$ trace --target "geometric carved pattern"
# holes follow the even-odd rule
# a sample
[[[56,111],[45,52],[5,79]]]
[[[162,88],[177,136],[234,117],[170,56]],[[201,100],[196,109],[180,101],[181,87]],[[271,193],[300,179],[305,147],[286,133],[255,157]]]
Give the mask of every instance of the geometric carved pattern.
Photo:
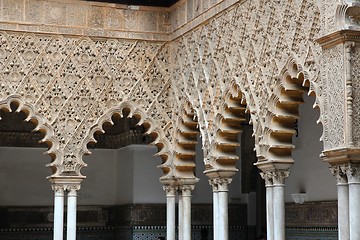
[[[235,153],[238,145],[237,135],[241,130],[241,123],[249,120],[253,127],[259,167],[274,167],[267,163],[282,162],[287,169],[292,163],[292,138],[298,113],[298,107],[302,102],[302,94],[306,92],[316,96],[315,106],[321,108],[319,122],[324,124],[324,148],[344,147],[347,124],[352,113],[358,118],[358,110],[344,105],[344,96],[351,93],[349,84],[345,87],[343,76],[344,68],[349,65],[344,61],[344,50],[342,45],[322,50],[315,40],[332,27],[335,17],[327,11],[331,9],[335,11],[335,6],[310,0],[290,0],[268,1],[238,1],[218,14],[180,36],[170,34],[167,42],[109,38],[4,31],[0,32],[0,109],[11,111],[10,102],[16,102],[27,117],[26,121],[35,121],[35,130],[45,134],[43,139],[50,147],[48,153],[52,158],[51,166],[54,178],[63,176],[82,177],[80,170],[85,164],[82,160],[83,154],[91,154],[86,144],[96,141],[94,135],[97,130],[101,132],[114,115],[133,117],[157,147],[162,160],[163,178],[181,177],[194,178],[194,162],[195,146],[199,132],[203,146],[205,166],[208,172],[225,170],[230,175],[236,172],[235,162],[238,158]],[[345,22],[355,29],[359,29],[356,6],[350,9],[343,6],[336,12],[339,23]],[[355,119],[353,128],[356,134],[359,119]],[[348,102],[352,102],[352,96],[348,96]],[[359,142],[355,136],[355,144]]]
[[[225,143],[220,137],[224,126],[224,121],[217,121],[218,116],[228,115],[223,109],[227,104],[229,92],[231,97],[237,99],[239,106],[247,108],[250,115],[254,130],[256,151],[260,160],[285,161],[292,162],[291,155],[292,144],[291,137],[294,132],[291,125],[274,125],[272,119],[284,112],[284,108],[279,107],[291,100],[291,107],[295,112],[287,113],[296,117],[299,101],[291,99],[291,95],[281,93],[293,91],[287,82],[286,76],[281,76],[281,72],[290,72],[289,76],[297,79],[299,85],[306,84],[315,95],[321,97],[318,86],[319,58],[321,51],[320,46],[314,43],[319,30],[319,20],[320,12],[315,2],[307,0],[301,0],[295,1],[283,0],[279,2],[248,1],[239,3],[206,23],[177,39],[172,44],[177,54],[174,58],[174,88],[185,96],[184,100],[192,103],[192,107],[197,114],[204,152],[205,163],[208,169],[223,169],[226,163],[228,167],[235,168],[231,146],[235,147],[236,141],[229,141],[225,148],[218,147]],[[238,121],[237,117],[232,117],[233,121]],[[284,71],[290,64],[292,68]],[[306,89],[300,89],[301,94]],[[277,8],[281,5],[282,9]]]
[[[81,167],[85,165],[80,158],[83,150],[79,148],[86,137],[89,129],[106,111],[124,101],[129,100],[133,102],[158,123],[153,124],[159,126],[158,134],[165,138],[164,133],[170,126],[169,113],[164,110],[163,101],[172,102],[166,88],[169,88],[166,61],[163,56],[161,60],[155,59],[163,44],[150,42],[112,39],[93,40],[89,38],[39,35],[23,33],[1,32],[0,37],[2,41],[0,49],[2,59],[0,77],[1,84],[0,98],[5,99],[10,96],[30,104],[38,111],[41,121],[50,126],[53,132],[51,138],[52,149],[48,152],[54,157],[50,166],[54,168],[54,177],[63,174],[79,176]],[[166,124],[161,125],[160,119],[167,119]],[[160,71],[153,71],[154,67]]]

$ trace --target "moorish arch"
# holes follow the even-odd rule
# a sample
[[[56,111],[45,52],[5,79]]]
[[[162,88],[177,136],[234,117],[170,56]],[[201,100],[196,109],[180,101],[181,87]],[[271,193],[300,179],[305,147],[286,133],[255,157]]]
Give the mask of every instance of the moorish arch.
[[[291,154],[293,147],[291,140],[294,131],[298,108],[302,101],[301,94],[308,91],[316,94],[316,104],[321,110],[320,120],[324,126],[324,160],[333,165],[332,170],[349,192],[360,193],[359,160],[359,103],[359,36],[358,5],[356,1],[313,1],[309,0],[251,1],[227,1],[211,1],[203,10],[200,1],[184,1],[158,15],[160,24],[139,18],[147,11],[138,11],[134,21],[128,21],[129,13],[121,21],[134,23],[140,32],[132,32],[119,26],[104,29],[110,14],[101,14],[93,8],[87,12],[89,21],[79,28],[80,23],[75,21],[76,14],[70,13],[63,18],[73,20],[64,29],[52,26],[58,14],[43,15],[44,8],[33,8],[31,23],[26,19],[14,20],[12,11],[4,11],[2,21],[6,28],[1,34],[1,66],[3,70],[0,95],[19,94],[24,98],[30,97],[36,109],[50,121],[54,130],[50,139],[55,139],[50,149],[56,148],[52,168],[56,170],[52,180],[71,180],[76,182],[63,182],[66,186],[56,192],[69,191],[72,205],[74,195],[78,189],[66,184],[73,183],[79,184],[83,178],[79,170],[86,165],[82,160],[83,155],[89,153],[83,140],[94,141],[88,131],[105,112],[100,111],[123,101],[144,102],[150,109],[138,111],[136,106],[122,108],[140,121],[154,138],[162,137],[167,138],[168,149],[161,140],[155,144],[162,148],[159,153],[163,158],[164,179],[173,177],[169,169],[185,171],[193,180],[194,135],[198,128],[202,135],[206,172],[230,169],[231,174],[237,169],[232,168],[237,158],[233,154],[237,144],[234,137],[244,118],[240,116],[247,107],[253,124],[258,158],[258,167],[262,169],[269,186],[268,198],[274,197],[278,205],[270,204],[268,214],[276,216],[269,223],[269,231],[274,230],[275,239],[284,239],[283,228],[283,181],[292,162]],[[175,122],[178,117],[173,110],[176,106],[173,96],[176,83],[177,94],[190,96],[192,107],[179,122]],[[350,194],[353,209],[351,219],[360,219],[360,209],[356,194]],[[357,221],[353,220],[351,225],[342,222],[342,226],[352,225],[352,239],[360,238]],[[234,84],[228,79],[235,80],[239,94],[233,94],[227,97],[228,85]],[[151,119],[161,124],[163,133],[151,124]],[[112,114],[120,115],[123,111],[110,113],[105,121],[111,121]],[[51,24],[35,16],[50,17]],[[102,131],[102,122],[93,131]],[[29,9],[18,8],[27,16]],[[216,239],[227,239],[227,236],[216,235]],[[58,233],[63,230],[61,223],[57,228]],[[104,11],[113,10],[104,4]],[[11,81],[5,80],[4,76],[12,76]],[[68,5],[63,5],[65,9],[74,10]],[[126,9],[126,14],[137,9]],[[149,33],[147,29],[153,29],[156,33]],[[216,192],[221,184],[216,182]],[[225,97],[225,104],[218,100]]]
[[[9,112],[15,111],[16,112],[23,112],[27,115],[24,121],[34,123],[35,127],[32,131],[41,133],[43,137],[39,142],[45,143],[49,149],[45,153],[50,156],[51,162],[46,166],[51,168],[52,174],[48,177],[50,178],[57,175],[59,172],[59,166],[61,163],[61,155],[59,151],[59,144],[54,134],[52,126],[48,123],[47,119],[42,116],[37,110],[35,106],[27,101],[22,96],[18,95],[10,95],[4,99],[0,100],[0,108],[2,111]]]
[[[313,107],[319,108],[321,113],[322,106],[317,91],[317,83],[315,82],[317,75],[310,77],[308,73],[304,71],[302,65],[298,64],[293,58],[290,58],[279,75],[279,78],[274,86],[274,90],[270,98],[268,113],[265,119],[265,129],[262,130],[265,146],[261,149],[263,158],[258,158],[257,167],[262,170],[261,176],[265,179],[267,207],[267,226],[269,238],[278,239],[285,238],[285,211],[284,192],[285,180],[289,175],[289,169],[293,163],[292,153],[294,146],[292,142],[293,137],[296,133],[296,126],[299,115],[299,105],[303,103],[303,94],[305,93],[317,97]]]
[[[143,125],[145,134],[150,136],[150,145],[154,145],[159,149],[155,156],[160,156],[162,160],[162,164],[158,166],[163,172],[163,176],[160,177],[160,182],[163,184],[167,199],[167,228],[168,236],[173,236],[175,239],[175,198],[178,193],[179,200],[179,215],[181,215],[179,227],[184,229],[178,233],[186,235],[191,234],[191,217],[190,213],[191,205],[191,192],[194,188],[195,183],[199,180],[194,176],[195,160],[195,147],[198,135],[196,118],[192,108],[187,101],[180,110],[176,110],[180,115],[174,127],[174,135],[170,135],[171,139],[166,136],[163,125],[147,114],[137,102],[125,101],[115,106],[105,111],[105,112],[88,131],[87,136],[82,143],[82,149],[79,153],[79,159],[82,159],[83,155],[92,154],[88,148],[88,144],[97,140],[94,137],[96,133],[104,133],[104,124],[108,123],[112,124],[112,117],[117,116],[121,118],[131,118],[135,119],[137,125]],[[189,213],[183,215],[183,211]],[[85,166],[87,164],[83,163],[81,165]]]
[[[112,118],[115,114],[121,118],[135,118],[137,122],[136,125],[142,125],[145,130],[145,134],[149,135],[151,139],[151,145],[155,145],[158,149],[158,153],[156,155],[161,157],[162,163],[160,166],[163,171],[163,178],[173,178],[175,174],[174,175],[174,170],[172,158],[171,147],[169,141],[165,136],[164,130],[162,128],[160,124],[147,115],[145,111],[137,104],[133,102],[128,101],[124,101],[116,106],[104,111],[105,112],[88,131],[86,138],[82,141],[82,149],[79,153],[79,159],[83,160],[83,156],[87,154],[91,154],[91,152],[88,148],[88,144],[92,142],[96,142],[94,136],[96,132],[104,133],[103,125],[107,122],[113,125]]]

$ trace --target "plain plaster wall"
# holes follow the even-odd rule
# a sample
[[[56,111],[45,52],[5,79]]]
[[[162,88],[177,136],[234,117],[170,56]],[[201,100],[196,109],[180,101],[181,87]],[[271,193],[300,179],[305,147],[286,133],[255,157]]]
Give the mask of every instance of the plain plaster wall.
[[[0,147],[0,206],[30,206],[49,205],[53,204],[53,193],[50,182],[46,180],[47,176],[51,175],[51,170],[44,165],[50,162],[50,157],[43,154],[47,149],[25,148],[10,148]]]
[[[134,169],[133,174],[134,178],[133,191],[133,203],[165,203],[166,201],[165,193],[159,180],[159,179],[162,174],[162,170],[156,167],[162,163],[161,158],[153,156],[157,151],[157,148],[144,145],[132,145],[128,147],[133,153]]]
[[[320,139],[322,132],[322,126],[315,123],[319,117],[319,110],[312,107],[314,103],[315,98],[304,94],[304,104],[300,105],[299,111],[300,117],[298,123],[298,137],[293,137],[293,143],[296,145],[292,155],[295,162],[290,171],[290,175],[288,179],[286,179],[285,192],[285,202],[293,202],[290,194],[304,192],[308,195],[306,201],[319,201],[336,200],[337,196],[336,179],[330,173],[327,163],[322,162],[319,156],[323,150],[323,145]]]
[[[115,204],[116,200],[117,178],[116,180],[117,166],[117,160],[116,162],[117,153],[115,150],[95,149],[91,150],[92,154],[84,157],[83,160],[89,165],[81,170],[82,174],[87,178],[82,182],[81,189],[78,193],[78,203],[81,205],[100,205]]]

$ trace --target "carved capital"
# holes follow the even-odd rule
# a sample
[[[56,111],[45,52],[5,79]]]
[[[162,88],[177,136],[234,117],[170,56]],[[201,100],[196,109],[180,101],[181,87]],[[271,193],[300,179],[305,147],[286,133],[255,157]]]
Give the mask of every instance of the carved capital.
[[[273,184],[272,177],[272,173],[270,172],[260,172],[260,174],[261,178],[265,180],[265,186],[268,187],[272,186]]]
[[[348,182],[350,184],[355,183],[360,184],[360,165],[356,164],[349,164],[344,168],[347,176]]]
[[[272,174],[274,174],[273,179],[273,186],[280,185],[284,185],[285,183],[285,179],[289,176],[290,172],[288,171],[276,171]]]
[[[67,192],[68,190],[68,196],[77,196],[77,191],[79,191],[81,187],[80,184],[70,184],[65,186],[66,190]]]
[[[178,188],[180,192],[183,197],[191,197],[191,192],[193,191],[195,186],[193,185],[180,185]]]
[[[331,166],[329,167],[331,174],[332,172],[332,175],[336,177],[338,184],[343,184],[347,183],[347,176],[345,170],[343,169],[345,166]]]
[[[232,179],[230,178],[211,178],[213,179],[209,179],[209,183],[212,187],[213,188],[213,192],[227,192],[228,190],[228,186],[232,181]]]
[[[169,197],[174,197],[176,196],[176,192],[177,188],[175,186],[169,185],[163,185],[163,188],[166,193],[166,196]]]
[[[218,186],[216,182],[216,179],[213,178],[208,180],[210,185],[212,186],[213,192],[217,192],[218,190]]]
[[[64,196],[65,186],[61,184],[55,184],[51,185],[53,192],[54,190],[55,196],[63,197]]]
[[[289,175],[289,171],[272,171],[268,172],[264,172],[260,173],[261,177],[265,180],[266,187],[275,186],[283,186],[285,182],[285,180]]]

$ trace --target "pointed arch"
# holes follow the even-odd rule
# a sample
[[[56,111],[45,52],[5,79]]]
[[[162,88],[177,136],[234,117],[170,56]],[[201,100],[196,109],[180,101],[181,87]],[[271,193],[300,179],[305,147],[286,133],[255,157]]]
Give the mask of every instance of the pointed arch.
[[[0,101],[0,110],[9,112],[13,112],[12,106],[14,103],[16,107],[15,112],[23,112],[27,115],[24,121],[34,123],[36,127],[32,130],[35,132],[37,131],[42,133],[45,136],[39,141],[46,144],[49,149],[45,153],[50,156],[51,162],[48,164],[46,166],[51,168],[52,174],[50,177],[57,175],[59,171],[59,167],[61,163],[61,155],[59,151],[59,143],[52,127],[48,122],[46,118],[41,115],[37,110],[35,106],[26,100],[26,99],[19,95],[11,95],[6,98]]]

